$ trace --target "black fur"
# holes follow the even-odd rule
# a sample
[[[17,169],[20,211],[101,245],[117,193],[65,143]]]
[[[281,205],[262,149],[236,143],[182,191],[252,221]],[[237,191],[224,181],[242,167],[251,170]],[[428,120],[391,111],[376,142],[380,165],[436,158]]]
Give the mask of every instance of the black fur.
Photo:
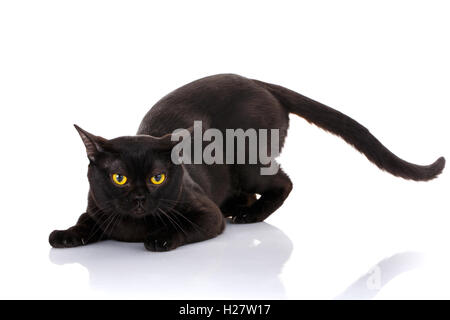
[[[274,175],[260,175],[261,164],[223,165],[174,165],[170,159],[170,151],[174,144],[169,134],[177,128],[190,128],[195,120],[203,121],[203,129],[216,128],[223,132],[227,129],[280,129],[280,146],[284,144],[289,122],[288,113],[294,113],[322,128],[341,137],[352,145],[380,168],[405,179],[429,180],[437,176],[444,169],[445,161],[442,157],[429,166],[421,166],[409,163],[397,157],[381,144],[368,130],[352,119],[337,111],[285,88],[235,75],[224,74],[207,77],[183,86],[161,99],[144,117],[136,136],[124,137],[109,140],[96,136],[76,127],[85,145],[90,162],[88,173],[90,185],[87,210],[79,219],[76,225],[67,230],[51,232],[49,242],[54,247],[73,247],[105,239],[125,241],[143,242],[148,250],[157,251],[171,250],[181,245],[211,238],[221,233],[225,225],[225,217],[231,217],[235,223],[261,222],[282,205],[292,189],[292,182],[281,169]],[[129,177],[127,183],[121,187],[113,184],[111,177],[112,173],[120,173]],[[168,178],[160,185],[153,185],[149,182],[150,176],[164,172]],[[256,194],[262,195],[258,200]]]

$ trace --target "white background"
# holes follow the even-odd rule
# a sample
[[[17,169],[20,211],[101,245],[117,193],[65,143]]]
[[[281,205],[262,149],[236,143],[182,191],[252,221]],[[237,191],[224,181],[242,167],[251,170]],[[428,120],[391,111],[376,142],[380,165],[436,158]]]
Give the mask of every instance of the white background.
[[[159,98],[187,82],[215,73],[233,73],[283,85],[340,110],[362,123],[397,155],[411,162],[428,165],[441,155],[449,157],[450,9],[449,1],[154,1],[16,1],[0,1],[0,89],[1,143],[0,298],[279,298],[283,299],[314,298],[450,298],[449,207],[450,176],[448,170],[436,180],[425,183],[406,181],[382,172],[342,141],[293,116],[281,163],[294,182],[294,190],[284,205],[263,224],[229,227],[225,234],[213,240],[180,248],[170,253],[147,253],[141,244],[107,242],[77,249],[51,250],[47,241],[50,231],[69,227],[85,209],[88,186],[86,175],[88,163],[82,143],[72,125],[76,123],[85,129],[108,138],[135,133],[142,117]]]

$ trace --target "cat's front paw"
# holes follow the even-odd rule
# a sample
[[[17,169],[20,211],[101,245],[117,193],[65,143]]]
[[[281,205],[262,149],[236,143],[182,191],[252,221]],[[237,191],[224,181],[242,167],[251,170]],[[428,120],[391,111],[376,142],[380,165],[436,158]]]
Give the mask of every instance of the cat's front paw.
[[[180,245],[179,242],[174,239],[167,238],[161,237],[163,238],[155,238],[149,237],[144,243],[146,249],[150,251],[159,252],[169,251],[174,249],[178,247]]]
[[[72,230],[55,230],[50,234],[49,238],[49,242],[52,247],[57,248],[67,248],[80,246],[85,244],[85,240],[83,236]]]

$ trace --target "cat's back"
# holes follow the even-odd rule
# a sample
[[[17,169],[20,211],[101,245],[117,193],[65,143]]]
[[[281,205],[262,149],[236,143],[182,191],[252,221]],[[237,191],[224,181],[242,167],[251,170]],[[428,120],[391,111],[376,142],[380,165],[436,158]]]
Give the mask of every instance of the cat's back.
[[[186,128],[192,126],[195,119],[203,121],[203,127],[228,128],[238,127],[242,128],[251,127],[271,127],[271,123],[281,117],[287,118],[287,114],[272,95],[252,80],[235,74],[219,74],[200,79],[187,84],[171,92],[156,103],[145,116],[138,130],[138,134],[147,134],[160,136],[179,128]]]

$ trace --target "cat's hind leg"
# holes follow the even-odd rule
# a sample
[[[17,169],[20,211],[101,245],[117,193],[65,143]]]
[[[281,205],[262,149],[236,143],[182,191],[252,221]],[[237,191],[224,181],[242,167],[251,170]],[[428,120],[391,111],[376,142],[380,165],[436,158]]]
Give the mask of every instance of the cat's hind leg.
[[[257,199],[256,194],[254,193],[241,192],[233,196],[226,200],[224,204],[222,204],[220,208],[224,216],[227,217],[234,216],[238,212],[244,210],[253,204]]]
[[[233,214],[233,223],[248,223],[261,222],[280,207],[288,196],[292,189],[292,183],[288,176],[280,168],[275,175],[259,175],[259,167],[257,171],[252,168],[254,170],[248,170],[243,177],[242,183],[244,190],[249,193],[256,193],[261,195],[261,197],[249,206],[242,208]]]

